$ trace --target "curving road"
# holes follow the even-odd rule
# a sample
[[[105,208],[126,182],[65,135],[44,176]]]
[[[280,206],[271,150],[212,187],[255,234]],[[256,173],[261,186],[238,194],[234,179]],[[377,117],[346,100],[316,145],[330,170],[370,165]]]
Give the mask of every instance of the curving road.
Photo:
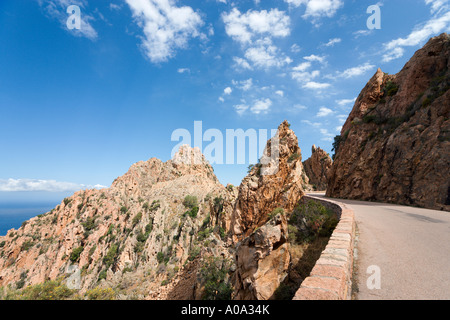
[[[401,299],[405,300],[428,299],[437,300],[450,299],[450,212],[432,210],[398,205],[338,199],[332,199],[346,204],[354,209],[357,231],[357,239],[355,261],[356,292],[353,299],[362,300],[394,300]],[[315,193],[314,196],[324,197],[324,195]]]

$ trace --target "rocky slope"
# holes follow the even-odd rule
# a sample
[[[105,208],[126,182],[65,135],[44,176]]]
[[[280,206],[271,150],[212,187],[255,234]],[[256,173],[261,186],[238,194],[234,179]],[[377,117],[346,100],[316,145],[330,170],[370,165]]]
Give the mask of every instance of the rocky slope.
[[[325,191],[327,188],[327,184],[328,176],[332,166],[333,162],[329,154],[320,148],[313,145],[312,148],[312,154],[310,158],[303,162],[305,173],[308,178],[308,183],[311,187],[309,188],[315,191]]]
[[[195,299],[225,297],[237,299],[269,299],[286,276],[290,260],[286,214],[292,211],[303,195],[304,173],[298,140],[287,121],[279,126],[276,137],[268,141],[263,157],[237,188],[230,185],[225,187],[218,181],[211,166],[197,148],[182,146],[171,161],[163,162],[155,158],[132,165],[127,173],[115,180],[110,188],[99,190],[87,190],[76,192],[51,211],[27,221],[17,230],[9,230],[6,236],[0,238],[0,287],[14,289],[62,278],[79,290],[81,295],[94,288],[113,288],[120,299]],[[222,290],[207,290],[220,281]]]
[[[450,37],[447,33],[431,39],[422,49],[418,50],[410,60],[398,74],[394,75],[385,74],[379,69],[361,92],[339,136],[335,138],[335,160],[328,181],[327,196],[388,202],[450,211],[450,122],[449,118],[450,108]]]
[[[96,286],[114,288],[124,296],[141,298],[152,295],[157,299],[165,289],[161,284],[169,282],[176,273],[197,256],[210,252],[217,254],[231,255],[221,239],[218,215],[228,209],[221,203],[233,203],[236,195],[219,183],[212,169],[198,149],[182,146],[173,159],[165,163],[155,158],[134,164],[125,175],[115,180],[110,189],[81,191],[66,199],[52,211],[27,221],[19,230],[10,230],[5,237],[0,237],[0,287],[9,284],[14,288],[20,282],[25,285],[41,283],[48,279],[66,277],[76,271],[81,273],[81,293]],[[186,196],[197,197],[193,204],[183,203]],[[185,162],[197,158],[197,162]],[[211,246],[204,246],[206,240]]]

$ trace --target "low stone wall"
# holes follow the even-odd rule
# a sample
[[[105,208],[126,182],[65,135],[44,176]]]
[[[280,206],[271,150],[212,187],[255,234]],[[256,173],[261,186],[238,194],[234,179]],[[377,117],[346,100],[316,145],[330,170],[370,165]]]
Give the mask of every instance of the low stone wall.
[[[353,210],[344,204],[331,200],[309,196],[304,196],[305,200],[312,200],[319,201],[321,204],[337,213],[340,219],[325,249],[316,263],[309,276],[302,283],[292,300],[351,300],[351,295],[353,264],[353,253],[355,238],[355,222]]]

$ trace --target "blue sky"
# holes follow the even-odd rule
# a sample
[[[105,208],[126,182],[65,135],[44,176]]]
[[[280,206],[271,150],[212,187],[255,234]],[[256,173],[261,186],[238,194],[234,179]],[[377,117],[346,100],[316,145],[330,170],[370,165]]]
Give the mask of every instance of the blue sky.
[[[352,108],[354,100],[378,67],[389,73],[397,73],[414,53],[431,37],[450,30],[449,0],[393,0],[389,1],[343,0],[293,0],[255,1],[205,0],[201,1],[141,0],[90,1],[84,0],[5,0],[0,3],[0,200],[57,199],[78,189],[110,185],[115,178],[125,173],[132,163],[154,157],[167,161],[176,142],[171,140],[172,132],[180,127],[193,132],[194,121],[202,121],[203,129],[217,129],[225,134],[225,129],[275,129],[286,118],[297,135],[304,159],[310,156],[313,143],[331,154],[332,142]],[[238,185],[246,173],[247,165],[213,165],[220,182]],[[71,4],[81,8],[81,29],[68,30],[66,23],[69,15],[66,11]],[[366,22],[371,15],[366,9],[371,5],[378,5],[381,10],[381,29],[368,30]]]

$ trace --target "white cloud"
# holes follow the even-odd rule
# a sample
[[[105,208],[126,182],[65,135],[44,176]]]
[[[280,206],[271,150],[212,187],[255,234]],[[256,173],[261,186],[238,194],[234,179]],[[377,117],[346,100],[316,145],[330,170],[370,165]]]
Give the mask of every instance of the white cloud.
[[[339,124],[343,125],[346,121],[348,117],[347,115],[341,114],[339,115],[337,115],[337,119]]]
[[[374,31],[374,29],[370,30],[369,29],[365,30],[367,29],[364,29],[360,30],[353,32],[353,34],[355,37],[355,39],[359,38],[361,36],[367,36],[373,33]]]
[[[224,94],[229,95],[232,93],[232,88],[230,87],[228,87],[224,89]]]
[[[95,185],[95,186],[65,182],[60,182],[53,180],[22,179],[10,179],[6,180],[0,179],[0,192],[12,192],[35,191],[60,192],[75,191],[86,189],[101,189],[107,187],[100,185]]]
[[[118,11],[121,10],[122,6],[121,5],[113,4],[115,3],[110,3],[109,7],[111,11],[112,10]]]
[[[319,110],[319,111],[316,116],[319,117],[325,117],[333,113],[334,113],[334,111],[330,109],[325,107],[321,107]]]
[[[284,96],[284,92],[282,90],[278,90],[274,93],[282,97]]]
[[[311,63],[309,62],[304,62],[302,63],[292,69],[295,71],[298,72],[303,72],[307,70],[307,69],[311,67]]]
[[[173,57],[177,49],[186,48],[189,39],[193,37],[207,37],[198,31],[204,24],[199,13],[195,12],[190,6],[177,7],[172,0],[126,0],[138,25],[143,29],[144,35],[142,42],[142,47],[147,57],[154,63],[164,62]]]
[[[239,115],[241,115],[250,107],[247,105],[241,104],[239,105],[235,105],[234,108]]]
[[[350,78],[362,75],[363,74],[370,70],[375,68],[375,66],[368,63],[365,63],[365,64],[355,67],[344,70],[343,72],[338,75],[338,77],[349,78]]]
[[[326,83],[322,83],[311,81],[310,81],[303,85],[303,89],[304,88],[310,89],[317,90],[325,89],[331,86],[330,84]]]
[[[327,129],[320,129],[320,131],[323,136],[322,141],[328,141],[332,142],[334,137],[334,135],[335,134],[329,133]]]
[[[250,44],[255,36],[260,36],[262,35],[276,37],[287,37],[290,33],[290,20],[289,16],[285,14],[285,12],[276,9],[257,11],[250,10],[243,14],[237,8],[233,8],[231,12],[222,14],[222,18],[225,24],[225,28],[227,35],[231,37],[235,40],[243,44]]]
[[[293,44],[290,48],[291,52],[296,53],[300,52],[301,50],[300,46],[296,44]]]
[[[233,61],[235,62],[235,67],[236,67],[248,70],[252,70],[254,68],[252,68],[247,60],[239,57],[233,57]]]
[[[265,69],[273,67],[281,67],[287,64],[293,63],[291,58],[284,56],[276,46],[272,45],[272,41],[268,38],[267,38],[256,41],[255,46],[247,49],[244,56],[250,62],[257,68],[261,68]]]
[[[306,18],[313,17],[311,18],[330,17],[334,16],[338,9],[340,9],[344,4],[342,0],[283,0],[287,3],[293,6],[298,7],[301,5],[305,5],[306,9],[303,17]]]
[[[250,90],[253,86],[253,80],[254,79],[250,78],[246,80],[238,81],[232,80],[232,82],[235,87],[244,91],[246,91]]]
[[[431,11],[434,15],[434,13],[438,13],[444,10],[449,10],[449,1],[447,0],[425,0],[425,4],[427,5],[431,4]]]
[[[316,122],[314,122],[314,123],[308,120],[301,120],[302,123],[309,125],[316,128],[320,127],[323,124]]]
[[[339,38],[332,38],[334,39],[330,39],[325,45],[324,43],[324,46],[329,47],[331,47],[338,43],[340,43],[342,40]]]
[[[352,98],[354,99],[346,99],[336,100],[336,102],[339,106],[343,107],[349,105],[349,104],[353,104],[356,100],[356,98]]]
[[[305,56],[304,59],[308,61],[312,62],[316,61],[322,63],[325,61],[325,57],[321,56],[318,56],[313,54],[309,56]]]
[[[266,98],[267,99],[257,100],[256,100],[254,104],[251,108],[251,112],[255,114],[259,114],[264,113],[262,114],[268,113],[272,104],[272,102],[270,99]]]
[[[436,35],[442,32],[450,32],[450,12],[448,4],[448,1],[425,0],[426,4],[432,4],[431,11],[436,14],[433,17],[423,24],[417,25],[407,37],[395,39],[385,44],[384,45],[385,53],[383,56],[383,62],[388,62],[402,57],[405,51],[403,47],[408,47],[417,46],[423,43],[431,37],[431,36]]]
[[[184,73],[190,73],[190,69],[188,68],[180,68],[176,71],[181,74]]]
[[[50,17],[59,21],[64,29],[76,36],[85,37],[89,39],[94,40],[98,38],[98,34],[91,24],[95,19],[92,15],[90,15],[86,9],[89,3],[85,0],[38,0],[40,6],[44,8],[46,12]],[[71,5],[76,5],[80,7],[81,11],[81,22],[80,29],[75,28],[70,31],[67,27],[67,20],[69,16],[67,12],[67,8]]]

